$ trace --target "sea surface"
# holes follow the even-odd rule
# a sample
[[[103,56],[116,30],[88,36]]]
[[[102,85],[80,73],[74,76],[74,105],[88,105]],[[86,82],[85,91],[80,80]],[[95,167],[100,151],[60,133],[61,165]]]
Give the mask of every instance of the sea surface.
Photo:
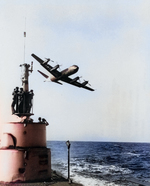
[[[139,185],[135,182],[143,182],[150,186],[150,143],[129,143],[107,142],[79,142],[71,141],[70,154],[70,176],[73,181],[79,183],[83,184],[85,186],[107,186],[130,185]],[[68,152],[67,147],[65,141],[48,141],[47,144],[48,148],[51,148],[51,155],[52,169],[60,173],[67,178],[68,174]],[[132,180],[134,182],[129,182]]]

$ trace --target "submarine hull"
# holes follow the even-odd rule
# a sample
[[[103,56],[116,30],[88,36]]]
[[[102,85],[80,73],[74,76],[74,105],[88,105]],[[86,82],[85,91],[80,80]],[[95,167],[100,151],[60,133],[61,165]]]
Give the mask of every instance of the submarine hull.
[[[8,123],[3,126],[1,142],[0,155],[0,182],[28,182],[43,181],[50,180],[51,176],[51,153],[50,149],[46,147],[46,124],[40,123],[25,123],[15,122],[11,122],[9,123]]]
[[[6,150],[0,150],[0,181],[3,182],[23,182],[42,181],[49,180],[51,176],[51,158],[50,149],[44,148],[38,149],[40,148],[32,148],[27,151],[23,149],[21,150],[8,149]]]
[[[10,122],[4,125],[3,126],[3,132],[1,142],[1,148],[8,148],[10,145],[16,147],[46,147],[46,125],[42,123],[28,123],[14,122]]]

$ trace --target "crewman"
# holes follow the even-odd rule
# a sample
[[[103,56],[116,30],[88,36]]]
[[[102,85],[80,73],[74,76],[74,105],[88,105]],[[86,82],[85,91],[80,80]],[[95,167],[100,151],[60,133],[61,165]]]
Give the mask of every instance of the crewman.
[[[30,89],[30,91],[27,96],[27,103],[28,101],[27,106],[27,113],[30,113],[30,111],[32,107],[33,103],[32,102],[34,94],[32,89],[31,91]]]
[[[17,112],[18,112],[18,91],[19,93],[18,89],[20,88],[16,87],[13,92],[12,94],[13,96],[13,101],[11,105],[12,113],[13,114]],[[16,109],[14,108],[15,106],[16,104]]]
[[[23,113],[24,99],[24,93],[23,88],[20,88],[20,91],[18,93],[18,101],[19,113]]]

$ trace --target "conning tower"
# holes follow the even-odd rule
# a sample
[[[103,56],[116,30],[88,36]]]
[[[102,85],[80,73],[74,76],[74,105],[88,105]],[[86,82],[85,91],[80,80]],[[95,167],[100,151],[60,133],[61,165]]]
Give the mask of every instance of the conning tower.
[[[39,120],[35,123],[31,117],[33,114],[33,99],[34,95],[33,90],[29,90],[29,83],[28,81],[29,73],[33,71],[33,64],[31,64],[31,69],[29,64],[24,64],[20,65],[23,69],[22,78],[22,88],[16,87],[12,93],[13,99],[11,106],[12,114],[17,116],[17,120],[14,122],[9,122],[3,125],[1,141],[0,148],[0,182],[16,182],[43,181],[50,180],[51,176],[51,154],[50,149],[46,147],[46,127],[49,123],[43,118],[42,120],[39,116]]]

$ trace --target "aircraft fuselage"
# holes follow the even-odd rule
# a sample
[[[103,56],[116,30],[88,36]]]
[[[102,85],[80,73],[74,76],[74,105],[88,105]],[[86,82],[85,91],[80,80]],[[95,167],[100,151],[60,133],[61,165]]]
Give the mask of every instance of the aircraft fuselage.
[[[69,76],[75,74],[79,69],[80,68],[76,65],[74,65],[70,67],[66,69],[65,69],[59,73],[61,73],[62,74],[58,77],[56,77],[52,75],[50,79],[52,80],[50,81],[55,81],[53,82],[60,80],[62,80],[60,79],[66,76]]]

